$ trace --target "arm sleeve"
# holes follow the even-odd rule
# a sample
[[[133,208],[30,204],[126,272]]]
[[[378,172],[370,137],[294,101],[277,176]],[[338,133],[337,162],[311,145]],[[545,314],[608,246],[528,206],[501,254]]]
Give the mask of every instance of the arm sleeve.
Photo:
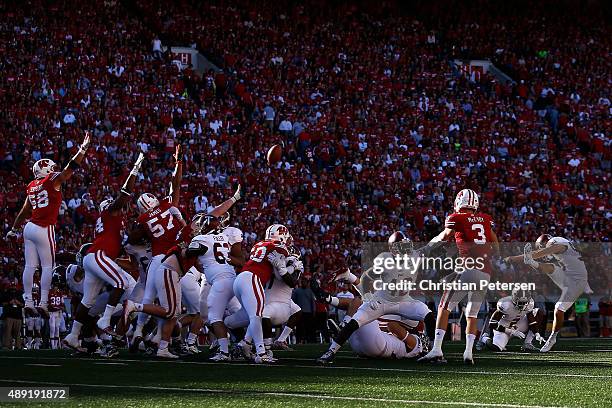
[[[458,219],[455,214],[450,214],[452,215],[447,216],[445,220],[445,228],[455,230],[458,222]]]

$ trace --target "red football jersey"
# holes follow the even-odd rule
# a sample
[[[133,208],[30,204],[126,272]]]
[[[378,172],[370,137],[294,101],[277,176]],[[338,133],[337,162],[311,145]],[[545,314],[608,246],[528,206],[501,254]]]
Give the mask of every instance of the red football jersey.
[[[454,230],[455,240],[460,256],[464,257],[483,258],[484,262],[483,272],[491,274],[491,262],[492,248],[489,244],[493,242],[493,232],[494,222],[489,214],[479,213],[460,212],[451,214],[446,218],[445,227]]]
[[[160,202],[159,206],[144,213],[138,217],[137,222],[145,228],[151,240],[152,246],[152,256],[165,254],[176,244],[178,233],[185,224],[179,209],[174,206],[165,200]]]
[[[48,310],[51,312],[62,310],[63,310],[63,304],[64,306],[63,298],[64,300],[64,295],[62,291],[58,289],[52,289],[49,293],[48,306]]]
[[[27,197],[32,207],[31,222],[43,227],[56,225],[60,207],[62,200],[62,193],[54,188],[53,181],[60,173],[54,172],[43,178],[34,180],[27,185]]]
[[[279,253],[285,256],[289,256],[287,249],[281,244],[271,241],[260,241],[253,246],[251,250],[249,260],[246,262],[241,271],[249,271],[258,276],[263,286],[273,277],[273,267],[268,258],[269,255],[275,252]]]
[[[187,273],[196,263],[199,257],[195,256],[183,256],[181,247],[179,245],[175,245],[167,251],[166,255],[161,263],[169,266],[178,272],[183,275]]]
[[[121,254],[121,249],[123,222],[123,218],[121,214],[113,215],[108,210],[104,210],[100,215],[96,222],[95,235],[94,241],[88,253],[94,253],[99,250],[104,251],[107,256],[113,259],[117,258]]]

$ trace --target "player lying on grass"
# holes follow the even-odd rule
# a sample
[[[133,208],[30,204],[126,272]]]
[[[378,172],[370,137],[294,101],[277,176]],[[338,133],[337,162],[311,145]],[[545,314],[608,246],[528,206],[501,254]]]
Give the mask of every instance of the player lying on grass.
[[[328,350],[317,361],[321,364],[328,364],[333,362],[336,353],[342,346],[358,329],[367,325],[388,314],[399,315],[407,319],[415,321],[424,321],[431,312],[424,303],[410,297],[408,290],[392,290],[387,286],[382,286],[382,290],[377,290],[364,302],[332,341]],[[413,282],[416,278],[416,272],[413,267],[401,268],[396,265],[391,268],[384,268],[381,274],[373,274],[373,269],[366,271],[362,277],[362,285],[369,285],[376,286],[372,283],[379,279],[384,283],[394,283],[398,284],[404,281],[409,281]],[[378,255],[374,261],[374,265],[385,265],[385,260],[400,255],[416,256],[412,243],[404,234],[398,231],[389,237],[389,252],[384,252]],[[357,278],[349,274],[349,283],[354,283]],[[366,279],[372,282],[366,284]],[[316,286],[313,290],[317,290]]]
[[[423,328],[423,323],[406,319],[398,315],[387,314],[360,326],[350,334],[348,341],[353,351],[362,357],[377,358],[413,358],[419,356],[423,351],[423,344],[417,328]],[[352,321],[352,317],[359,311],[363,304],[361,292],[352,284],[350,290],[355,295],[353,299],[343,298],[338,298],[329,294],[319,287],[315,280],[310,282],[318,299],[334,306],[338,309],[347,311],[345,319],[349,324],[342,324],[341,334]],[[323,359],[325,355],[317,361],[323,364],[329,364],[333,360]]]
[[[531,292],[519,289],[514,289],[511,296],[507,296],[501,299],[497,303],[497,307],[489,319],[488,332],[492,332],[493,336],[484,335],[482,340],[492,351],[504,351],[508,343],[513,336],[524,340],[522,351],[539,351],[532,343],[534,338],[540,338],[540,332],[546,323],[546,313],[534,307],[534,302]]]
[[[532,251],[532,244],[526,244],[522,255],[507,257],[505,261],[525,264],[538,271],[549,275],[562,291],[561,295],[555,306],[554,317],[551,334],[540,351],[549,352],[556,342],[558,333],[563,327],[565,313],[583,292],[592,292],[588,284],[588,273],[584,262],[580,253],[569,240],[561,237],[553,237],[547,234],[542,234],[536,241],[536,251]],[[545,262],[548,258],[553,262]],[[544,262],[537,262],[538,258]]]

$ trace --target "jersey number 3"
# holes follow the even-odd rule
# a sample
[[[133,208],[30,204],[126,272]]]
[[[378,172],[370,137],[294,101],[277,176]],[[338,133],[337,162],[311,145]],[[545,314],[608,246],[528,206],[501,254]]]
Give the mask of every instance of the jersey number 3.
[[[482,244],[486,243],[486,238],[484,226],[481,224],[473,224],[472,226],[472,230],[477,232],[477,238],[474,239],[474,243],[478,244]]]

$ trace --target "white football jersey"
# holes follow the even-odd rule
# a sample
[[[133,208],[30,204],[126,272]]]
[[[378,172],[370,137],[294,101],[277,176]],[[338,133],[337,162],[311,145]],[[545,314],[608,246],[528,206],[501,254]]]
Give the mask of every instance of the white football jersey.
[[[232,244],[243,242],[242,232],[237,228],[233,227],[229,227],[220,232],[213,232],[203,235],[199,235],[193,238],[192,243],[196,243],[207,246],[207,252],[203,255],[199,256],[198,261],[202,268],[207,282],[212,285],[216,279],[233,278],[236,276],[234,267],[228,263],[229,255]]]
[[[138,245],[126,244],[124,247],[127,253],[135,258],[138,264],[139,268],[139,281],[144,282],[146,281],[147,271],[148,266],[150,261],[152,257],[151,246],[149,245]]]
[[[374,265],[379,265],[383,268],[382,273],[378,274],[373,270],[368,274],[371,279],[381,281],[374,285],[370,290],[375,298],[382,301],[397,303],[410,299],[409,290],[399,289],[392,289],[385,285],[402,283],[415,282],[417,277],[416,271],[413,267],[414,264],[409,260],[406,265],[402,263],[400,266],[407,266],[407,268],[397,268],[395,262],[395,256],[389,252],[383,252],[374,259]],[[388,258],[392,259],[394,267],[390,268],[384,267],[385,261],[389,264]],[[383,288],[377,290],[376,287]],[[381,286],[383,283],[385,286]]]
[[[280,302],[289,304],[291,301],[293,289],[287,285],[283,279],[279,274],[277,268],[274,268],[274,272],[272,277],[269,281],[264,287],[265,297],[265,303],[276,302]],[[292,274],[294,271],[293,265],[287,264],[287,273]]]
[[[512,302],[512,296],[507,296],[500,299],[497,304],[497,310],[501,312],[503,316],[500,318],[499,323],[502,326],[508,328],[515,328],[518,322],[525,316],[534,309],[534,302],[533,297],[530,301],[526,308],[522,311],[517,309]]]
[[[75,279],[75,275],[79,266],[71,264],[66,268],[66,281],[69,288],[73,293],[83,294],[83,286],[84,276],[78,283]]]
[[[581,254],[578,252],[570,241],[561,237],[553,237],[547,242],[546,246],[548,247],[555,244],[560,244],[566,247],[566,250],[562,253],[552,255],[559,264],[566,278],[571,281],[587,281],[587,270],[584,262],[581,257]]]

